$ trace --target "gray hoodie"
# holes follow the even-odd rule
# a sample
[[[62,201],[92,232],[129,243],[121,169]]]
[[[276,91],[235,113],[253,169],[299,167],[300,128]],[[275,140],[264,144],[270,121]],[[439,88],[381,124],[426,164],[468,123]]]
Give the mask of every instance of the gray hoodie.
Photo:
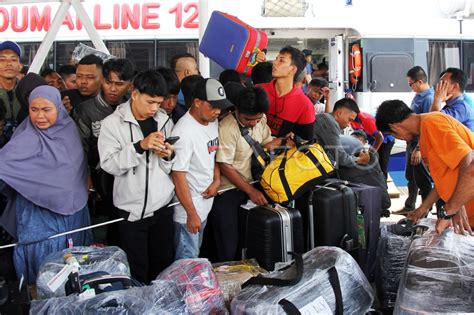
[[[153,212],[168,204],[174,195],[174,185],[169,174],[172,166],[172,161],[167,161],[150,152],[148,162],[146,152],[142,154],[137,153],[133,144],[142,139],[143,135],[140,127],[132,113],[130,103],[126,102],[118,106],[114,113],[103,120],[98,141],[98,146],[101,168],[115,177],[113,192],[113,202],[116,207],[130,213],[127,221],[136,221],[153,215]],[[164,111],[159,110],[154,117],[160,130],[168,137],[171,133],[173,124]]]

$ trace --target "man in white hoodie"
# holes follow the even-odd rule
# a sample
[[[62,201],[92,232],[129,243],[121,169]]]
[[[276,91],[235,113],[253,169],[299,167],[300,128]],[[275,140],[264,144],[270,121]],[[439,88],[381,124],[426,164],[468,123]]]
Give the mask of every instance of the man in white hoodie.
[[[139,73],[134,80],[134,88],[129,101],[118,106],[114,113],[103,120],[98,142],[101,168],[115,177],[113,193],[114,204],[119,210],[119,216],[126,220],[118,223],[119,246],[126,252],[133,277],[146,284],[155,279],[159,272],[172,262],[174,258],[173,237],[174,233],[173,210],[167,207],[174,194],[174,186],[170,176],[172,161],[174,157],[173,146],[165,142],[165,138],[170,136],[173,123],[160,107],[168,93],[165,79],[157,72],[150,70]]]

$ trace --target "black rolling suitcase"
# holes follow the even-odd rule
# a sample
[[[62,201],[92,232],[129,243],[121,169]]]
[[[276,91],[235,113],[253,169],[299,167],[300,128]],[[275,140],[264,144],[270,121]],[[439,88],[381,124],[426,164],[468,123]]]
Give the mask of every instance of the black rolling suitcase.
[[[304,224],[305,240],[305,247],[307,251],[317,246],[337,246],[349,252],[357,259],[355,251],[358,247],[357,210],[357,199],[356,195],[352,189],[343,183],[335,182],[325,181],[324,185],[315,187],[315,189],[296,200],[295,207],[302,210]]]
[[[356,193],[358,202],[358,210],[363,216],[365,242],[360,242],[362,241],[359,237],[359,243],[363,244],[358,251],[358,261],[359,265],[370,282],[373,282],[375,277],[377,248],[380,235],[380,216],[382,209],[382,203],[381,188],[358,183],[354,183],[335,179],[328,179],[327,182],[332,181],[342,183],[348,186]]]
[[[245,258],[255,258],[262,267],[267,270],[274,270],[276,262],[287,262],[293,259],[291,252],[299,253],[303,253],[304,249],[303,244],[303,229],[301,215],[298,210],[277,205],[273,206],[268,205],[266,206],[258,206],[249,210],[241,210],[247,212],[245,227],[245,243],[246,251]]]

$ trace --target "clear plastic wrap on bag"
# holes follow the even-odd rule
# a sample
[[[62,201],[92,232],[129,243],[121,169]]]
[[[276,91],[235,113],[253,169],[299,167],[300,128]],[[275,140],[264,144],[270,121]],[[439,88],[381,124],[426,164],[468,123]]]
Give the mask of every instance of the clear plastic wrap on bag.
[[[72,54],[72,55],[71,59],[76,63],[78,63],[84,56],[92,54],[97,56],[103,60],[104,61],[111,58],[115,58],[113,55],[107,54],[101,51],[86,45],[82,43],[79,43],[75,48]]]
[[[151,286],[133,288],[125,290],[103,293],[86,300],[81,300],[78,295],[34,301],[31,303],[30,314],[63,314],[67,315],[92,314],[132,314],[143,315],[166,314],[186,314],[186,306],[182,298],[182,293],[176,284],[170,281],[154,281]]]
[[[223,293],[226,305],[230,306],[231,299],[241,291],[241,285],[252,277],[263,273],[267,273],[267,271],[260,267],[255,259],[248,260],[236,261],[229,262],[217,263],[212,265],[218,280],[219,285]]]
[[[383,309],[394,308],[396,299],[398,287],[405,263],[407,255],[411,242],[411,237],[398,235],[390,232],[388,224],[381,227],[381,232],[378,246],[377,255],[378,256],[377,263],[376,280],[378,296],[380,301],[380,304]]]
[[[82,275],[99,271],[103,271],[107,272],[111,275],[125,275],[130,276],[130,270],[127,257],[124,251],[117,247],[113,246],[104,248],[92,247],[76,247],[51,254],[46,257],[40,268],[36,282],[38,298],[41,299],[65,296],[65,288],[62,284],[55,292],[51,291],[47,284],[65,265],[64,256],[67,253],[72,253],[80,265],[79,275]]]
[[[329,280],[328,270],[335,266],[339,279],[343,302],[343,314],[364,314],[371,308],[374,298],[372,288],[354,259],[346,252],[339,248],[333,247],[318,247],[303,255],[304,271],[302,279],[296,285],[289,287],[251,285],[246,287],[231,301],[231,314],[285,314],[284,310],[277,303],[283,299],[289,301],[303,313],[310,307],[322,308],[327,312],[335,313],[335,294]],[[270,273],[266,277],[289,279],[294,276],[293,267],[285,270]]]
[[[445,231],[442,235],[438,235],[432,227],[426,232],[422,236],[414,239],[409,249],[406,267],[401,278],[395,309],[395,314],[458,313],[469,313],[474,312],[474,237],[455,234],[452,229]]]
[[[211,263],[206,259],[182,259],[175,262],[158,275],[157,280],[172,281],[176,283],[182,292],[187,309],[187,313],[194,314],[206,314],[210,313],[221,314],[227,313],[224,301],[224,297],[218,283],[215,273],[213,272]]]

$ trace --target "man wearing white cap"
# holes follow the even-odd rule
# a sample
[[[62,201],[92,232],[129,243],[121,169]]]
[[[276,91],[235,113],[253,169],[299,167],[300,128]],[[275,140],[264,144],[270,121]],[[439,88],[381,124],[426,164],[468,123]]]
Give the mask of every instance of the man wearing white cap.
[[[3,137],[1,145],[4,145],[10,138],[14,130],[19,123],[18,118],[18,114],[20,110],[20,104],[17,99],[14,91],[17,84],[17,77],[23,67],[20,62],[21,48],[15,42],[9,41],[4,41],[0,43],[0,104],[1,108],[0,111],[5,115],[1,118],[0,127],[0,131]]]
[[[176,205],[174,210],[175,233],[175,246],[176,250],[175,259],[192,258],[198,257],[205,225],[220,183],[220,173],[215,161],[216,152],[219,145],[217,119],[221,111],[232,106],[231,102],[227,100],[224,88],[216,79],[204,79],[195,84],[193,102],[190,109],[178,122],[174,128],[172,135],[181,137],[175,144],[176,157],[172,169],[172,177],[175,185],[176,195],[181,205]]]

